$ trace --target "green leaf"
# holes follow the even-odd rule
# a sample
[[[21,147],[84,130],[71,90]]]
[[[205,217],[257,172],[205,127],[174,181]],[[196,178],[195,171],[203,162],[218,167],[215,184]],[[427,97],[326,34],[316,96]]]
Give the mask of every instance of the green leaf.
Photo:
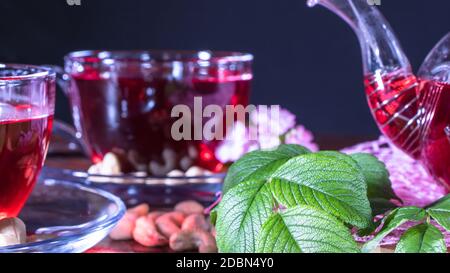
[[[373,215],[378,215],[383,214],[390,210],[397,208],[398,206],[395,205],[395,204],[388,200],[383,198],[369,198],[369,200],[372,210]]]
[[[367,194],[370,200],[372,198],[395,199],[399,199],[396,195],[392,189],[391,182],[389,178],[389,173],[384,163],[380,161],[374,156],[369,154],[363,153],[358,153],[350,155],[357,163],[361,168],[367,184]]]
[[[248,153],[232,164],[227,173],[227,175],[224,181],[223,189],[223,193],[225,193],[232,188],[243,181],[251,179],[255,181],[258,181],[267,177],[267,174],[274,170],[289,159],[300,154],[311,153],[308,149],[302,146],[289,144],[290,145],[280,145],[276,150],[270,151],[259,150]]]
[[[217,211],[216,228],[216,238],[219,251],[227,253],[228,252],[239,253],[246,252],[248,253],[255,252],[258,238],[261,227],[268,217],[273,213],[274,201],[269,188],[265,180],[257,181],[250,180],[241,183],[234,187],[224,194],[223,198],[220,203]]]
[[[372,222],[370,226],[366,228],[362,229],[359,229],[357,232],[358,236],[366,236],[370,235],[376,231],[381,224],[381,221],[375,221],[377,222]]]
[[[446,195],[446,196],[442,198],[436,203],[427,209],[428,214],[435,220],[443,227],[448,231],[450,231],[450,195]]]
[[[387,211],[396,207],[390,200],[395,199],[399,200],[392,188],[391,182],[389,178],[389,173],[384,163],[380,161],[373,155],[365,153],[358,153],[350,155],[357,163],[360,167],[364,175],[367,186],[367,193],[374,215],[385,213]]]
[[[339,221],[332,216],[316,208],[305,206],[298,206],[273,215],[265,222],[262,229],[258,247],[258,252],[265,253],[298,253],[302,252],[307,253],[358,253],[359,249],[348,229]]]
[[[358,164],[353,158],[346,154],[340,152],[334,151],[321,151],[320,154],[332,156],[344,161],[350,165],[355,168],[361,169],[361,168]]]
[[[379,244],[383,239],[386,236],[399,226],[408,221],[422,221],[426,215],[425,210],[415,207],[401,207],[403,208],[398,208],[392,211],[384,220],[383,227],[375,237],[371,240],[366,243],[362,248],[362,252],[368,253],[374,250]]]
[[[300,155],[289,160],[275,171],[270,178],[270,184],[271,190],[276,200],[281,204],[287,207],[292,207],[304,204],[312,206],[332,214],[345,222],[361,228],[365,228],[369,226],[372,220],[370,205],[366,195],[366,185],[362,174],[358,166],[350,157],[343,154],[324,152]]]
[[[396,247],[395,252],[398,253],[446,253],[447,250],[443,234],[441,233],[439,229],[432,225],[428,223],[424,223],[415,226],[407,230],[401,237]]]
[[[217,217],[217,212],[218,208],[216,207],[210,211],[209,216],[210,221],[211,225],[215,226],[216,225]]]

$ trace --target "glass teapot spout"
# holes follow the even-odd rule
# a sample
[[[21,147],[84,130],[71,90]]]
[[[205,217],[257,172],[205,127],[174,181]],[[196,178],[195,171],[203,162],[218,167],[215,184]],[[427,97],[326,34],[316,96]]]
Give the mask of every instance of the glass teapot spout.
[[[384,135],[388,137],[390,141],[406,153],[421,162],[437,180],[442,182],[450,192],[450,126],[450,53],[450,34],[443,38],[431,52],[422,66],[417,77],[412,73],[410,64],[390,26],[375,6],[371,5],[369,0],[309,0],[308,4],[312,6],[319,4],[324,6],[338,15],[350,25],[358,37],[362,51],[365,89],[369,107],[378,126]]]
[[[375,74],[378,70],[387,71],[402,69],[406,72],[410,72],[411,68],[408,60],[404,54],[399,42],[387,21],[375,6],[369,4],[368,0],[308,0],[308,5],[311,7],[317,4],[324,6],[339,16],[349,24],[358,37],[362,52],[364,75]]]
[[[358,37],[362,51],[365,88],[368,103],[376,123],[385,136],[394,144],[412,157],[416,158],[420,157],[421,141],[421,134],[420,121],[421,115],[419,98],[417,92],[418,82],[411,70],[411,66],[389,24],[376,7],[372,5],[366,0],[308,0],[309,7],[320,4],[338,15],[350,25]]]

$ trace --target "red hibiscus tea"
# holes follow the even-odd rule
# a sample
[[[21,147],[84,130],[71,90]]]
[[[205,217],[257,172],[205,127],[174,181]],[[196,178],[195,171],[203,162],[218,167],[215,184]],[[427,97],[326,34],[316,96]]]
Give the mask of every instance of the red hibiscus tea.
[[[366,78],[366,91],[371,110],[383,133],[390,138],[393,143],[406,152],[423,163],[430,173],[450,189],[450,84],[433,80],[421,79],[409,74],[405,75],[401,70],[375,80],[372,76]]]
[[[214,157],[214,151],[219,141],[191,140],[175,141],[171,134],[172,125],[178,118],[171,117],[171,111],[174,106],[183,104],[192,109],[195,97],[202,97],[203,107],[211,104],[220,105],[224,110],[226,105],[248,104],[251,77],[251,55],[235,53],[185,52],[98,52],[87,51],[71,53],[66,59],[66,70],[70,75],[71,80],[69,91],[75,124],[84,141],[94,163],[100,161],[106,153],[112,152],[120,157],[123,172],[142,171],[157,175],[163,175],[174,169],[184,170],[193,165],[204,167],[212,171],[220,171],[223,165]]]
[[[427,80],[420,83],[421,95],[421,102],[426,114],[423,119],[424,126],[428,129],[424,129],[424,138],[422,152],[422,158],[425,165],[439,180],[446,183],[448,189],[450,190],[450,117],[450,84]]]
[[[55,80],[55,74],[47,68],[24,65],[10,65],[0,64],[0,172],[1,176],[0,183],[0,219],[7,217],[14,217],[18,215],[33,188],[44,162],[48,147],[52,126],[54,110]]]
[[[43,165],[48,146],[52,126],[53,116],[37,117],[13,120],[8,120],[0,121],[0,172],[3,176],[0,180],[0,218],[17,216],[19,212],[33,188],[40,170]]]

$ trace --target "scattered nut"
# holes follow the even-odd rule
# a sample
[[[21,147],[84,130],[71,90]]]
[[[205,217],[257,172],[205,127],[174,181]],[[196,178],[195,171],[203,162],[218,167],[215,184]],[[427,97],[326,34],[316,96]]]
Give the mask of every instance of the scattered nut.
[[[151,161],[149,164],[149,169],[152,174],[157,175],[161,175],[159,176],[165,175],[176,167],[176,154],[174,150],[167,148],[165,148],[162,152],[162,157],[164,161],[164,164],[162,165],[155,161]]]
[[[187,215],[196,214],[203,214],[205,208],[199,203],[196,201],[191,200],[187,200],[179,203],[175,206],[174,210],[182,213],[187,216]]]
[[[144,246],[151,247],[157,247],[169,245],[174,251],[178,251],[197,250],[202,253],[211,252],[217,252],[217,246],[213,235],[214,229],[207,220],[203,213],[204,207],[199,203],[193,200],[189,200],[177,204],[174,211],[168,212],[154,211],[149,213],[149,206],[146,204],[141,204],[135,207],[128,209],[125,215],[119,222],[110,234],[110,238],[114,240],[121,240],[132,239]]]
[[[133,172],[132,174],[137,177],[145,177],[147,176],[147,172],[145,171],[141,171],[137,172]]]
[[[198,249],[199,253],[210,253],[217,252],[217,248],[215,239],[210,233],[203,231],[181,231],[174,234],[170,237],[169,244],[172,249],[176,251],[185,251]]]
[[[172,178],[168,178],[164,179],[164,184],[176,184],[184,182],[182,181],[184,180],[180,179],[179,178],[184,176],[184,172],[183,172],[179,170],[172,170],[166,175],[169,177],[174,177]]]
[[[204,169],[201,168],[197,166],[193,166],[191,167],[186,171],[185,175],[189,177],[200,176],[204,175]]]
[[[111,239],[116,240],[128,240],[133,238],[133,230],[135,229],[135,225],[137,218],[148,215],[149,210],[149,206],[146,204],[142,204],[135,207],[128,209],[124,216],[118,223],[114,228],[109,235]]]
[[[167,240],[164,236],[160,234],[156,227],[155,220],[159,215],[155,214],[151,215],[150,214],[147,216],[142,216],[137,219],[136,222],[135,228],[133,232],[133,239],[142,245],[149,247],[163,246],[167,244]]]
[[[150,161],[149,166],[149,170],[151,174],[156,175],[162,176],[166,174],[166,169],[161,165],[159,163],[155,161]]]
[[[186,231],[194,231],[198,230],[205,231],[209,231],[210,227],[210,225],[203,214],[191,214],[185,219],[181,227],[181,230]]]
[[[135,213],[126,212],[124,216],[118,223],[110,233],[109,235],[111,239],[116,240],[128,240],[133,238],[133,231],[135,228],[135,224],[138,217]]]
[[[174,165],[176,160],[176,152],[173,150],[169,148],[165,148],[162,152],[162,157],[165,161],[167,166],[168,165]]]
[[[105,175],[117,175],[121,174],[121,172],[120,163],[118,158],[115,154],[111,153],[106,153],[101,163],[100,170],[100,174]]]
[[[164,214],[164,212],[160,211],[155,211],[150,213],[149,212],[148,217],[154,221],[158,220],[156,219],[158,218]]]
[[[120,163],[117,156],[113,153],[107,153],[104,157],[102,161],[96,164],[91,166],[88,170],[88,173],[93,175],[97,174],[98,175],[119,175],[121,174],[121,170]]]
[[[162,234],[167,238],[170,238],[171,235],[180,231],[181,226],[185,218],[184,214],[180,212],[174,211],[164,214],[156,219],[156,224],[158,231]]]
[[[148,214],[150,209],[148,205],[144,203],[142,204],[141,204],[132,208],[128,209],[128,212],[133,213],[140,217],[140,216],[144,216]]]
[[[88,172],[87,170],[88,174],[96,175],[94,174],[100,174],[100,170],[101,162],[96,164],[95,164],[89,167]]]
[[[184,172],[180,170],[175,169],[175,170],[170,171],[167,175],[169,177],[180,177],[184,176]]]
[[[180,160],[180,167],[184,170],[188,170],[192,165],[193,164],[193,160],[189,157],[186,156],[184,157]]]
[[[0,220],[0,247],[18,244],[22,244],[26,242],[26,228],[24,223],[18,218],[5,218]]]

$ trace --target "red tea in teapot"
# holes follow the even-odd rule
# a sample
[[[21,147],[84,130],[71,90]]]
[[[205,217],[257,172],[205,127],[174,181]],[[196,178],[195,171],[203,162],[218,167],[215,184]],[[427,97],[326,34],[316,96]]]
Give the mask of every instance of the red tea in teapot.
[[[367,98],[373,115],[382,132],[398,147],[422,162],[435,177],[443,181],[450,181],[450,142],[447,131],[450,125],[450,85],[439,81],[418,79],[412,74],[403,74],[401,70],[381,76],[368,76],[365,81]]]
[[[425,114],[423,118],[424,128],[422,132],[423,136],[422,151],[422,158],[425,166],[439,179],[443,181],[450,181],[450,140],[448,132],[450,124],[450,85],[448,84],[428,80],[419,82],[419,89],[421,100],[421,105],[424,109]]]
[[[444,184],[450,191],[450,93],[450,57],[448,53],[450,48],[450,32],[430,51],[417,74],[413,73],[411,66],[388,22],[374,5],[368,5],[366,0],[307,0],[310,6],[320,4],[338,15],[350,25],[358,37],[362,54],[366,93],[370,108],[379,128],[390,141],[409,155],[416,159],[420,160],[433,176]]]

